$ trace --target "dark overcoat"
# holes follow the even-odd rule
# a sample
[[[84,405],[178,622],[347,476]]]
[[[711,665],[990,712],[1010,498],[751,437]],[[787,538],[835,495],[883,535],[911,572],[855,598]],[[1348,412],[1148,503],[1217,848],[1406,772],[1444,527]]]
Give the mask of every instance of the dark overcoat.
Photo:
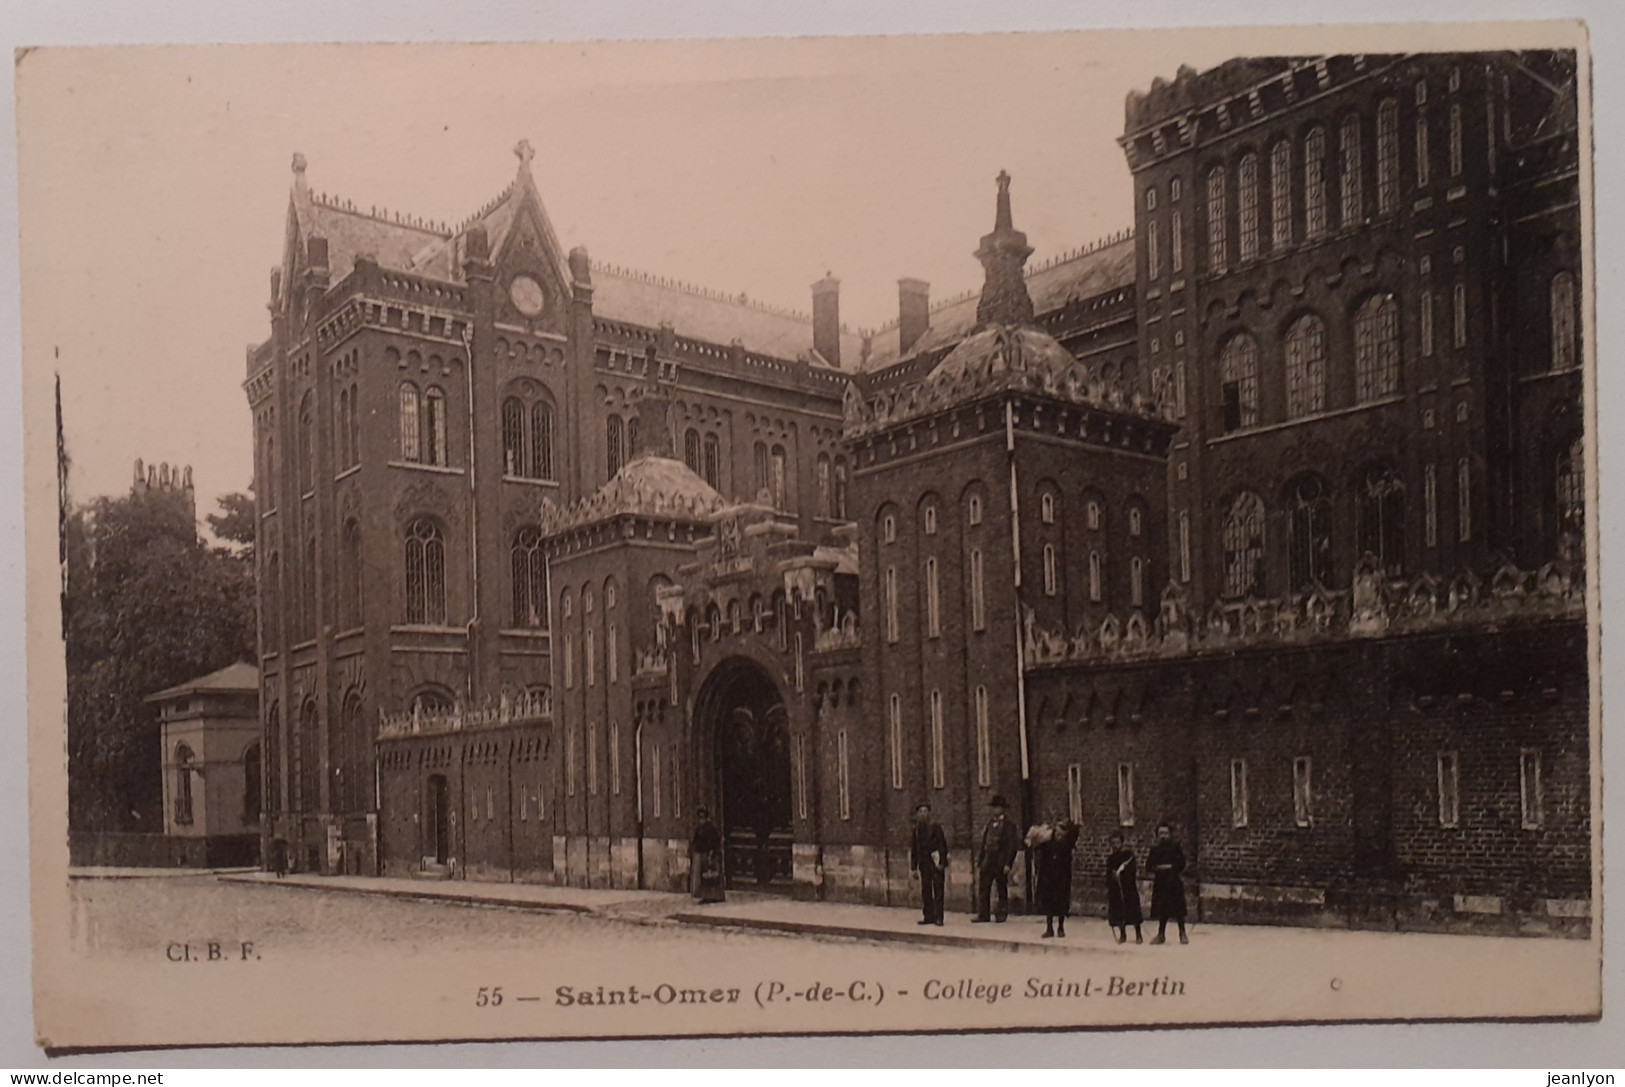
[[[1034,852],[1038,903],[1045,915],[1051,917],[1066,917],[1070,913],[1073,860],[1080,829],[1076,824],[1064,823],[1055,827],[1049,837],[1035,846]]]
[[[1138,926],[1144,921],[1137,880],[1137,861],[1133,851],[1125,847],[1111,853],[1106,862],[1106,884],[1109,925],[1115,927]]]
[[[1148,867],[1153,871],[1153,887],[1151,914],[1152,920],[1184,920],[1187,911],[1185,891],[1182,876],[1186,863],[1182,849],[1177,842],[1170,840],[1154,844],[1148,856]]]

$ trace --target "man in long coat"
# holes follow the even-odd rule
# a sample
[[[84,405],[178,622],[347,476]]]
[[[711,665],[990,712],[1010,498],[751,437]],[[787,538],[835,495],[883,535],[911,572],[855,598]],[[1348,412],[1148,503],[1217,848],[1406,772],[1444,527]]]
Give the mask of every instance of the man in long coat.
[[[923,918],[918,924],[932,924],[940,926],[944,924],[944,907],[945,875],[949,857],[945,834],[940,824],[932,818],[930,805],[923,803],[917,806],[914,814],[915,820],[911,836],[910,854],[911,876],[921,883]]]
[[[1037,897],[1046,919],[1045,937],[1065,937],[1065,919],[1070,913],[1074,853],[1081,828],[1066,818],[1057,818],[1050,823],[1029,833],[1028,842],[1036,873]]]
[[[1157,827],[1157,840],[1149,852],[1146,865],[1153,872],[1153,889],[1150,916],[1159,923],[1158,933],[1151,941],[1152,945],[1165,943],[1167,921],[1177,921],[1180,943],[1189,944],[1185,923],[1187,908],[1182,873],[1187,863],[1180,845],[1172,837],[1170,824],[1164,823]]]
[[[995,795],[989,803],[993,814],[984,828],[977,854],[977,913],[972,922],[983,923],[990,921],[991,894],[994,888],[998,890],[998,906],[992,911],[998,922],[1003,923],[1008,917],[1008,880],[1014,860],[1021,847],[1021,834],[1007,818],[1008,805],[1003,795]]]

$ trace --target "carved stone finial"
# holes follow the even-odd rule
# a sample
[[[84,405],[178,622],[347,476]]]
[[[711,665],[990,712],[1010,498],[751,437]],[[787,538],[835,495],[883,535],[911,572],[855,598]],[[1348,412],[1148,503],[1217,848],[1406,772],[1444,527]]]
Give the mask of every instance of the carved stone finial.
[[[301,176],[305,174],[307,167],[307,161],[304,155],[299,152],[294,152],[292,159],[292,172],[296,175]]]
[[[514,148],[514,153],[519,160],[521,167],[528,168],[535,156],[535,151],[528,138],[522,138]]]

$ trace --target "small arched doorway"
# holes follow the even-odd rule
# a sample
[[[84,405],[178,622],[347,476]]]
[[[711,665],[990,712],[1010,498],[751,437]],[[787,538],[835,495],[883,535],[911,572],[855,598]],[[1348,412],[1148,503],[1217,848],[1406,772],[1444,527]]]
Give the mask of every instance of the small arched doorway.
[[[793,841],[790,748],[787,710],[776,684],[760,666],[746,658],[734,658],[720,664],[703,685],[697,700],[695,719],[704,734],[709,733],[714,755],[717,814],[725,845],[725,872],[731,884],[788,884],[792,877],[792,845]]]
[[[449,815],[448,784],[445,775],[435,774],[428,779],[425,818],[427,824],[426,845],[432,848],[434,863],[442,865],[447,863],[449,855]]]

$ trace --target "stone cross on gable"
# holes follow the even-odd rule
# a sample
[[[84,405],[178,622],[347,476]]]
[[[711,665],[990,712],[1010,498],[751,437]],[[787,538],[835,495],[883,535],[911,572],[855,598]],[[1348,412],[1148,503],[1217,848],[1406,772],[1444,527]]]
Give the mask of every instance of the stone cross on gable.
[[[514,148],[514,153],[523,167],[528,167],[535,156],[535,151],[528,138],[522,138]]]

